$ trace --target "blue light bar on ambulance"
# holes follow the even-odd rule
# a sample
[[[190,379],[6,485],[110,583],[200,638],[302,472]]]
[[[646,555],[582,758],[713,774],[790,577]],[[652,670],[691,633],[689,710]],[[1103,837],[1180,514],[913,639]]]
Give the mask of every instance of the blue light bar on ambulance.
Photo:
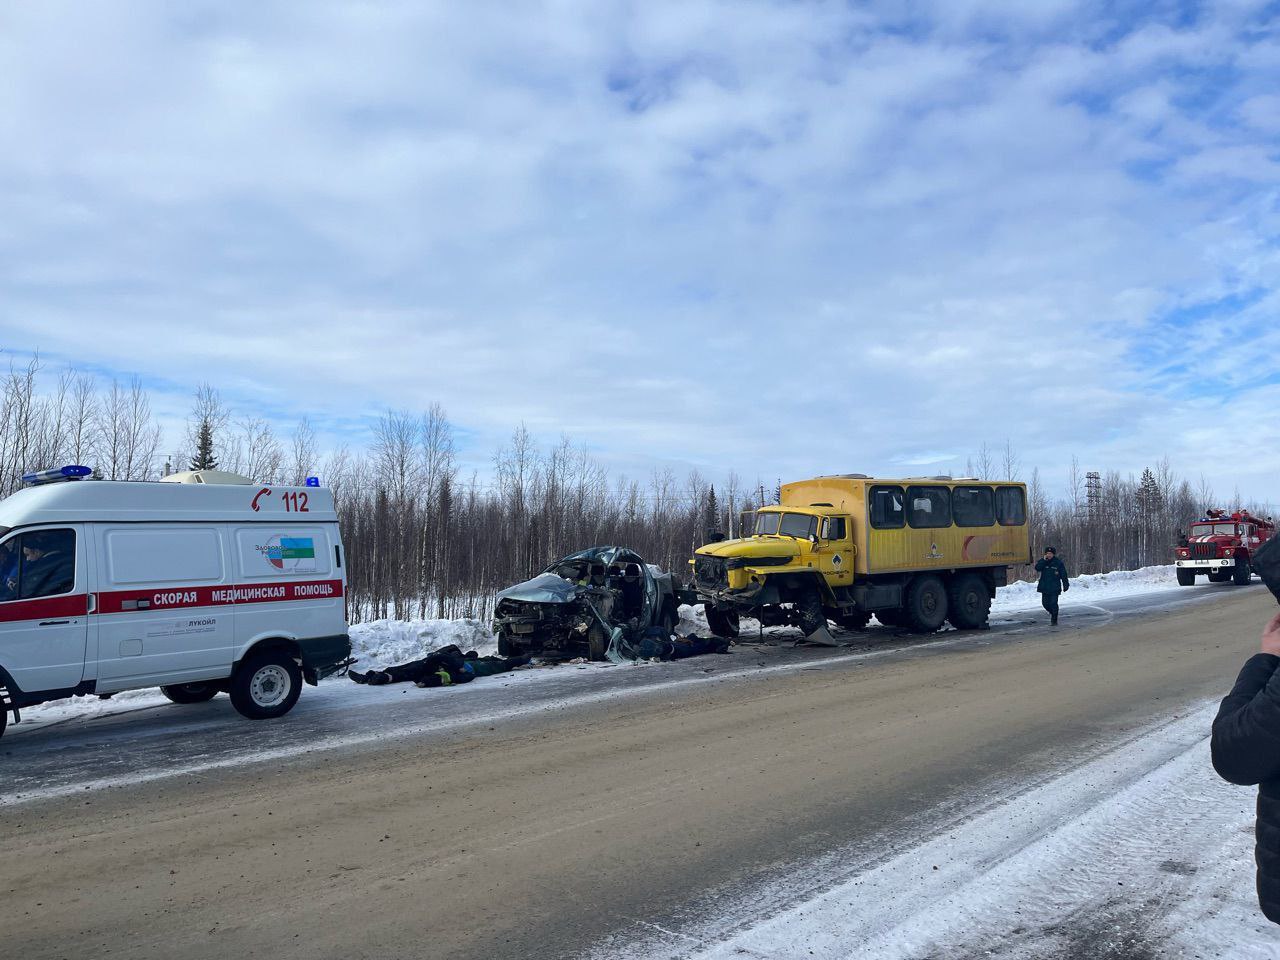
[[[23,475],[23,482],[28,485],[38,485],[69,480],[77,480],[90,475],[93,471],[89,467],[81,465],[68,465],[62,467],[33,472]]]

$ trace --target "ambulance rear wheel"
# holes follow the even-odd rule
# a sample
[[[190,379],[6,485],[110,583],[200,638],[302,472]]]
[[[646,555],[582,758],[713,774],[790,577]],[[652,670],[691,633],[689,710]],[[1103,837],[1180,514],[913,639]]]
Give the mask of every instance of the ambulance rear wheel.
[[[160,690],[165,697],[175,704],[193,704],[205,702],[212,699],[219,691],[217,684],[210,682],[177,685],[161,686]]]
[[[1177,581],[1180,586],[1194,586],[1196,581],[1196,575],[1194,570],[1189,569],[1177,568],[1176,573]]]
[[[1235,584],[1240,585],[1250,584],[1251,580],[1251,569],[1247,560],[1238,560],[1233,570],[1233,580]]]
[[[289,652],[281,650],[270,650],[252,654],[242,662],[231,679],[229,691],[232,703],[236,710],[248,719],[270,719],[282,716],[291,710],[299,698],[302,682],[301,669]]]

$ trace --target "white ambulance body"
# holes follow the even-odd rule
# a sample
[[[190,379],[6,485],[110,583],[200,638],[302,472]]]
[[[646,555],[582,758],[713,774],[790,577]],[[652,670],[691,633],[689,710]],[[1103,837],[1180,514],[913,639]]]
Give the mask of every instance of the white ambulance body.
[[[303,680],[312,684],[340,668],[351,652],[344,607],[345,561],[331,493],[320,487],[277,487],[194,480],[186,483],[118,482],[85,479],[30,486],[0,502],[0,732],[8,711],[53,699],[157,686],[175,703],[200,702],[226,691],[239,712],[254,719],[282,716],[296,703]]]

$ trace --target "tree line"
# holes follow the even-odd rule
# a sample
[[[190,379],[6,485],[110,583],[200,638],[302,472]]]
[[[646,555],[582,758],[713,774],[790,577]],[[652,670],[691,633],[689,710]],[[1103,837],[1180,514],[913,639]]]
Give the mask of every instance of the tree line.
[[[179,469],[222,469],[265,483],[299,484],[316,475],[333,491],[348,560],[349,614],[354,623],[368,618],[488,617],[496,591],[530,576],[568,553],[600,544],[626,544],[657,565],[685,576],[691,551],[712,537],[740,534],[743,515],[779,498],[779,481],[745,483],[733,472],[715,484],[695,470],[680,479],[669,469],[654,470],[645,480],[611,476],[598,459],[566,437],[544,447],[521,425],[493,456],[490,471],[462,473],[452,427],[439,403],[421,412],[387,411],[373,424],[367,446],[321,451],[312,425],[304,418],[284,437],[259,416],[237,416],[208,384],[197,388],[184,433],[167,452],[147,392],[138,381],[102,383],[86,374],[67,371],[47,382],[37,362],[10,368],[0,393],[0,497],[19,488],[23,472],[66,463],[86,463],[106,479],[149,480]],[[1265,516],[1266,508],[1242,502],[1238,491],[1221,503],[1203,478],[1194,483],[1178,475],[1166,457],[1138,476],[1084,469],[1073,459],[1065,495],[1052,496],[1034,468],[1026,479],[1033,548],[1054,544],[1075,574],[1168,563],[1175,534],[1212,507],[1245,508]],[[1011,444],[995,449],[984,443],[965,465],[965,475],[991,480],[1021,480],[1022,466]]]

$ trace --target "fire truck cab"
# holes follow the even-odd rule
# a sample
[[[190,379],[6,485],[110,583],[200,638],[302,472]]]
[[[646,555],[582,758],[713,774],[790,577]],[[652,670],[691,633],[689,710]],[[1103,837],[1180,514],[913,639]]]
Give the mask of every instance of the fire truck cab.
[[[303,681],[313,684],[340,668],[351,652],[344,606],[344,555],[331,493],[321,487],[278,487],[253,484],[243,478],[179,477],[187,482],[120,482],[89,479],[89,469],[76,466],[28,475],[30,485],[0,502],[0,730],[22,707],[56,699],[157,686],[175,703],[198,703],[225,691],[240,714],[253,719],[279,718],[296,704]]]
[[[1243,510],[1228,514],[1222,510],[1208,510],[1202,519],[1192,524],[1187,534],[1180,534],[1175,563],[1178,584],[1185,586],[1195,585],[1197,575],[1206,574],[1210,582],[1232,581],[1237,584],[1248,584],[1251,579],[1251,557],[1260,546],[1275,535],[1276,527],[1271,518],[1256,517]]]

